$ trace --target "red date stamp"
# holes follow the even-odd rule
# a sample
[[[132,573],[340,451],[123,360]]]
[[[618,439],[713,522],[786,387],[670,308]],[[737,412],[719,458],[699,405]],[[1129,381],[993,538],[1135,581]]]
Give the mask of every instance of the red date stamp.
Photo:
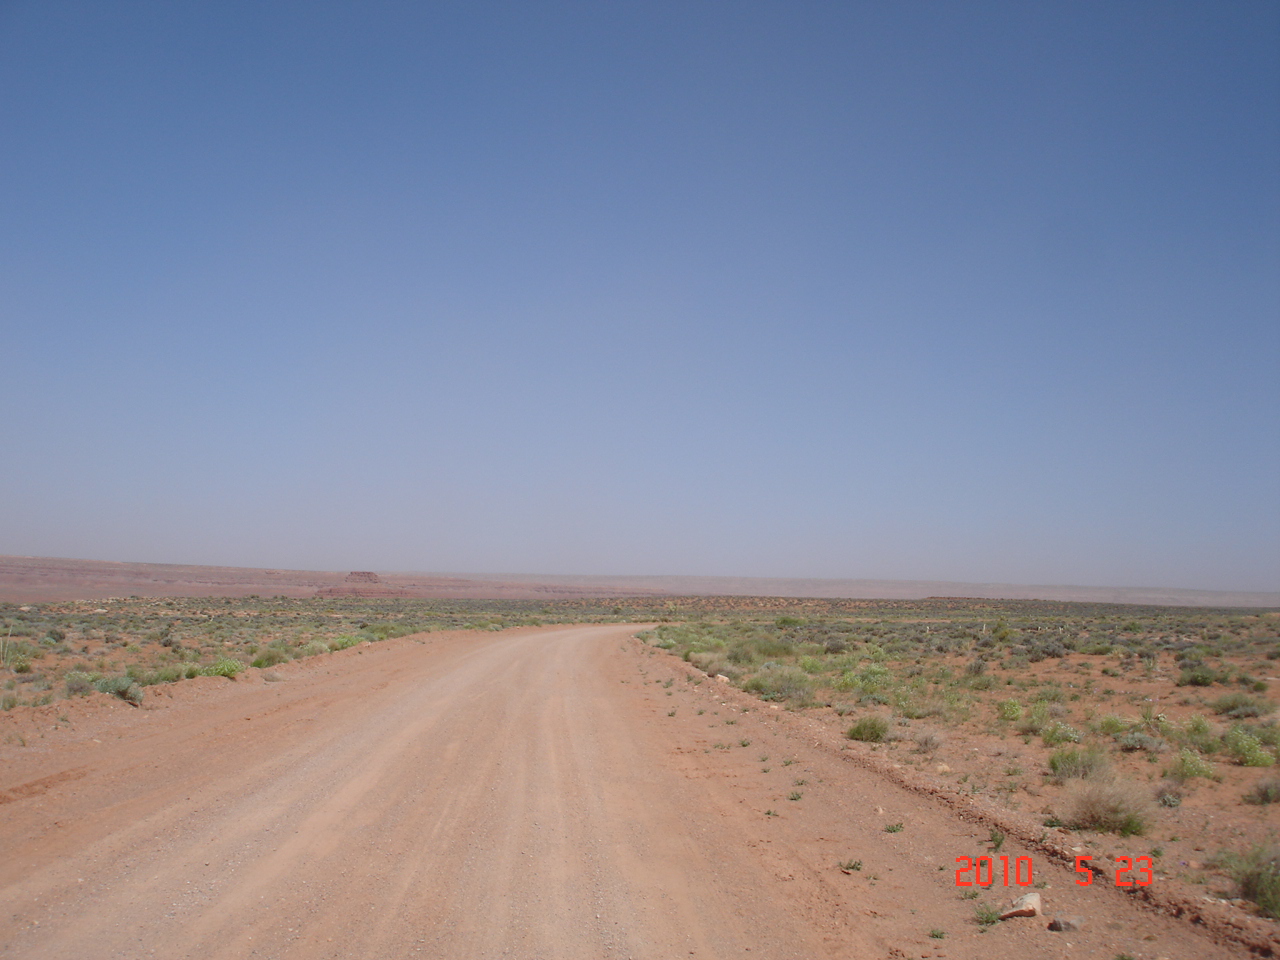
[[[1032,857],[1022,856],[1016,857],[983,855],[975,858],[966,856],[956,857],[955,883],[961,887],[991,887],[1001,880],[1003,886],[1031,886],[1034,882]],[[1154,883],[1154,872],[1152,858],[1148,856],[1117,856],[1115,860],[1114,884],[1119,887],[1142,887]],[[1092,884],[1096,873],[1101,875],[1103,871],[1090,865],[1091,856],[1076,856],[1075,861],[1076,885],[1087,886]]]
[[[1151,885],[1154,880],[1153,862],[1150,856],[1131,857],[1127,856],[1116,856],[1114,882],[1117,887],[1138,887]],[[1093,882],[1095,869],[1088,864],[1091,856],[1076,856],[1075,861],[1075,871],[1081,875],[1076,881],[1077,885],[1088,886]]]
[[[1004,886],[1009,887],[1011,878],[1014,885],[1029,886],[1033,883],[1033,868],[1032,857],[1015,857],[1011,869],[1010,858],[1004,854],[998,857],[984,856],[973,858],[965,856],[957,857],[956,886],[989,886],[994,885],[998,873],[1002,873]],[[972,874],[972,879],[963,879],[963,874]]]

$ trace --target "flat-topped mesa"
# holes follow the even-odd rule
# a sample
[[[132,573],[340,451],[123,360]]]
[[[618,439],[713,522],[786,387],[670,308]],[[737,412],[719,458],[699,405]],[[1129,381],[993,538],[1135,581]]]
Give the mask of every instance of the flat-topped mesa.
[[[351,583],[380,583],[380,579],[376,573],[368,571],[351,571],[345,578],[344,582]]]

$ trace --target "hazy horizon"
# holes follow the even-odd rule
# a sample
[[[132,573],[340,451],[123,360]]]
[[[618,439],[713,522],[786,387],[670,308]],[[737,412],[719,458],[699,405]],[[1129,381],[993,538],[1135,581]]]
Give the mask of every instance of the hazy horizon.
[[[1280,6],[1267,2],[876,4],[871,3],[413,4],[11,3],[0,6],[0,219],[0,336],[7,360],[0,433],[11,460],[0,481],[0,553],[116,561],[310,569],[892,580],[1280,591]]]

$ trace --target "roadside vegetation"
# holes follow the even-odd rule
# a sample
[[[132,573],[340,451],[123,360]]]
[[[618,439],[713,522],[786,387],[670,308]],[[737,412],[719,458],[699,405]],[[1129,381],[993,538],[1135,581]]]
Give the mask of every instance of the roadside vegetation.
[[[657,627],[643,636],[647,643],[780,709],[831,720],[856,749],[885,753],[898,765],[951,781],[954,789],[1037,815],[1044,827],[1111,839],[1109,849],[1150,855],[1164,873],[1204,886],[1217,897],[1245,896],[1274,917],[1276,862],[1273,839],[1280,833],[1279,727],[1274,692],[1280,667],[1280,614],[1271,610],[1224,610],[941,599],[868,605],[843,611],[777,610],[698,617]]]
[[[1044,826],[1109,837],[1134,853],[1149,851],[1165,874],[1206,886],[1207,895],[1251,897],[1265,913],[1276,900],[1275,841],[1280,832],[1280,735],[1276,699],[1280,660],[1280,611],[1150,607],[1050,602],[965,600],[871,601],[726,597],[471,601],[394,598],[129,598],[83,602],[0,605],[0,713],[104,693],[140,707],[150,687],[212,676],[234,679],[256,668],[268,682],[282,679],[273,668],[367,643],[442,630],[485,630],[579,622],[657,623],[640,635],[650,648],[682,659],[707,678],[719,677],[775,708],[827,720],[845,737],[848,749],[882,752],[900,764],[1039,817]]]
[[[497,630],[515,626],[568,622],[593,622],[626,619],[617,603],[563,602],[552,606],[532,601],[471,601],[338,598],[129,598],[101,601],[36,604],[0,603],[0,710],[42,705],[98,691],[137,705],[143,702],[146,687],[206,676],[235,677],[249,667],[268,668],[354,646],[417,633],[454,629]],[[648,613],[666,615],[664,607]]]

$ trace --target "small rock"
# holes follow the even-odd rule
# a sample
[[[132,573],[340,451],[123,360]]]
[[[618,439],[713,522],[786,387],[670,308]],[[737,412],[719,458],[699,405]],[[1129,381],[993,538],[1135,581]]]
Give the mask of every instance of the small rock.
[[[951,772],[951,768],[947,764],[943,763],[939,763],[935,768],[936,772],[942,774]]]
[[[722,674],[717,674],[715,677],[716,680],[723,683],[729,683],[731,679],[727,676]]]
[[[999,919],[1004,920],[1017,917],[1033,917],[1042,915],[1042,904],[1040,894],[1036,892],[1031,892],[1017,898],[1012,904],[1012,908],[1001,915]]]
[[[1075,916],[1054,917],[1048,925],[1049,930],[1057,932],[1072,932],[1082,930],[1085,922],[1083,918]]]

